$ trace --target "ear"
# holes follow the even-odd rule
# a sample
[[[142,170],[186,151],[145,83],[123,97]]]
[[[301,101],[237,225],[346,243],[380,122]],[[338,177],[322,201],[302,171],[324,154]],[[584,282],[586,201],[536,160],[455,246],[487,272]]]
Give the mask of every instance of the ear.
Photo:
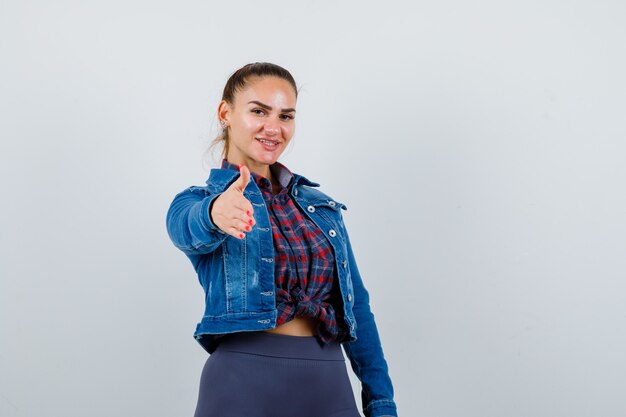
[[[219,120],[224,120],[229,124],[230,124],[230,120],[229,119],[231,111],[230,105],[224,100],[223,100],[219,103],[218,107],[218,111],[217,112]]]

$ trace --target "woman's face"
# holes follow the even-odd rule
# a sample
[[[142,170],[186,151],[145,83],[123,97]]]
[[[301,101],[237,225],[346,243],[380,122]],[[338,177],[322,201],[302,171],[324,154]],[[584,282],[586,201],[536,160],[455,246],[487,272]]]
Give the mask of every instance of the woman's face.
[[[222,120],[226,120],[229,125],[229,148],[227,160],[233,163],[243,162],[254,171],[264,173],[270,164],[274,164],[285,149],[295,132],[295,117],[296,97],[292,84],[280,78],[271,76],[251,78],[246,88],[236,93],[233,108],[223,100],[218,111]]]

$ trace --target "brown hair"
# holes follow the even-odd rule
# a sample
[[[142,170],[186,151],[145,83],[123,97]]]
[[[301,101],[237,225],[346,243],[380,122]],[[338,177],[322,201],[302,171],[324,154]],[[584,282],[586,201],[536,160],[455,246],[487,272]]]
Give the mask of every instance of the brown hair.
[[[222,100],[224,100],[232,106],[234,106],[235,96],[237,92],[243,90],[248,84],[251,77],[260,77],[271,76],[280,78],[290,83],[293,87],[297,100],[298,90],[294,79],[288,70],[276,64],[265,62],[253,62],[245,65],[231,74],[224,88],[222,96]],[[223,143],[223,149],[221,154],[221,158],[225,158],[228,153],[229,139],[228,128],[222,130],[220,134],[212,141],[208,149],[209,151],[218,144]]]

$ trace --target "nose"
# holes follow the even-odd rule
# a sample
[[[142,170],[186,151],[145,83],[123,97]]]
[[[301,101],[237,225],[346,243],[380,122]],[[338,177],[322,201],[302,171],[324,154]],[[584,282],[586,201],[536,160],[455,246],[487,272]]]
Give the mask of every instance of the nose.
[[[268,136],[272,136],[276,135],[280,132],[280,128],[277,122],[273,121],[267,121],[265,125],[265,132]]]

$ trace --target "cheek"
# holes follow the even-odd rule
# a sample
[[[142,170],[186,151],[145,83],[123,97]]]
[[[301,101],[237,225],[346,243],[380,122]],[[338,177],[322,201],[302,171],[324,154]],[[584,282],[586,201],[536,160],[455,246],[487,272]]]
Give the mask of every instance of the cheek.
[[[239,122],[240,129],[243,131],[256,131],[260,128],[260,123],[258,119],[253,117],[242,117]]]
[[[292,125],[284,127],[283,130],[283,136],[287,137],[291,138],[290,137],[294,135],[295,131],[295,124],[292,124]]]

